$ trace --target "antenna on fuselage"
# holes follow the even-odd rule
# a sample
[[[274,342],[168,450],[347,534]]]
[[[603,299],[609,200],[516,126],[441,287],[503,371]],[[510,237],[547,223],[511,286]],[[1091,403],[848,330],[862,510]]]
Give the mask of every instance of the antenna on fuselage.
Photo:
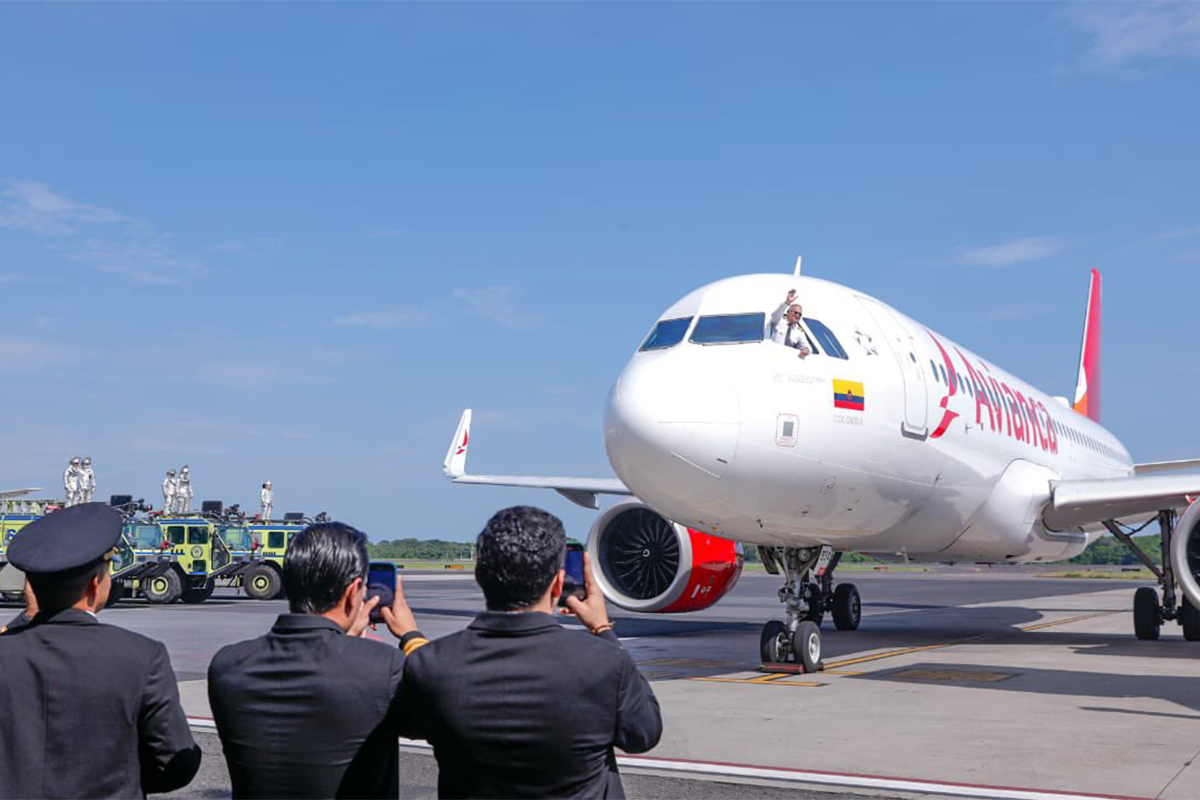
[[[793,271],[794,276],[800,276],[801,272],[802,264],[802,255],[798,255],[795,263],[794,272]]]

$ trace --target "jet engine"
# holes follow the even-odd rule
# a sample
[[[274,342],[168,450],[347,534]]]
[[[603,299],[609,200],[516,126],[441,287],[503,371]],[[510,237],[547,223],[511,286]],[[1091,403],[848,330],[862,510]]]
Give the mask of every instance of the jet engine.
[[[1177,581],[1193,609],[1200,609],[1200,502],[1193,502],[1178,519],[1171,543],[1170,561]]]
[[[619,606],[632,611],[670,613],[702,610],[712,605],[732,589],[740,576],[744,560],[741,546],[732,541],[693,530],[668,520],[639,501],[633,500],[617,504],[601,515],[591,529],[587,545],[595,578],[607,599]]]

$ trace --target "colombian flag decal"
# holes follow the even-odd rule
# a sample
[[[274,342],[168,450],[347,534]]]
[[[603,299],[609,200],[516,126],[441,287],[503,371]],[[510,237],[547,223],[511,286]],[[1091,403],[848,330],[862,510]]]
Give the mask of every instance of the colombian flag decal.
[[[862,382],[833,379],[833,403],[835,408],[861,411],[865,411],[865,396]]]

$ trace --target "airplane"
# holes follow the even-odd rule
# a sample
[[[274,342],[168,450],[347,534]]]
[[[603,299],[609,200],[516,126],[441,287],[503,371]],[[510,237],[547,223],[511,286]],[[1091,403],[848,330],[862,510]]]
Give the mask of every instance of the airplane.
[[[662,314],[620,373],[607,398],[602,428],[606,452],[617,479],[468,474],[466,467],[472,411],[465,410],[442,466],[454,483],[550,488],[581,506],[599,509],[599,494],[624,497],[598,516],[586,546],[605,597],[622,608],[642,612],[687,612],[709,607],[732,589],[740,575],[745,546],[756,546],[768,573],[783,576],[784,619],[765,622],[759,644],[763,662],[797,661],[810,671],[821,661],[820,621],[828,611],[840,631],[859,628],[862,600],[855,585],[832,580],[842,552],[933,562],[1038,563],[1070,559],[1107,529],[1155,573],[1161,588],[1138,588],[1132,610],[1139,639],[1156,639],[1165,620],[1176,620],[1188,640],[1200,640],[1200,503],[1200,474],[1177,471],[1200,467],[1200,459],[1136,464],[1118,438],[1101,425],[1101,274],[1091,270],[1074,401],[1048,394],[862,291],[795,273],[742,275],[712,282],[685,295]],[[1154,564],[1128,535],[1153,520],[1161,526],[1163,565]],[[774,334],[793,297],[802,306],[800,351]]]

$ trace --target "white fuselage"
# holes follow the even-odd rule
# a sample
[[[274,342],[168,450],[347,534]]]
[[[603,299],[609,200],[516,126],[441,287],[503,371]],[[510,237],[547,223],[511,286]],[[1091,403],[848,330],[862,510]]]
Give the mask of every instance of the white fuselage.
[[[796,547],[828,544],[838,549],[949,561],[1031,561],[1069,558],[1083,549],[1096,529],[1049,531],[1040,518],[1053,479],[1129,477],[1134,471],[1126,449],[1104,428],[993,364],[862,293],[824,280],[783,275],[749,275],[718,281],[688,294],[665,312],[660,320],[691,320],[676,345],[635,352],[610,392],[605,418],[605,444],[613,469],[631,491],[656,511],[689,527],[747,543]],[[820,352],[801,359],[797,351],[769,340],[702,344],[695,341],[700,318],[762,313],[764,325],[791,289],[796,289],[809,333]],[[814,331],[831,330],[846,358]]]

